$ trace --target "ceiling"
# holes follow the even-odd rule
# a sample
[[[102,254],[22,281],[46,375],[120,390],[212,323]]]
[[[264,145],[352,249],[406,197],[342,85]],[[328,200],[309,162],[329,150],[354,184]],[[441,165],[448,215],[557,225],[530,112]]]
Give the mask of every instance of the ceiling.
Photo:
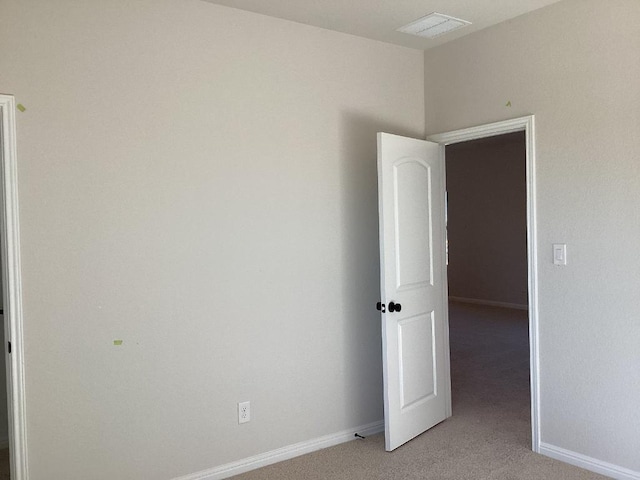
[[[427,49],[469,34],[545,6],[555,3],[560,0],[203,0],[214,3],[279,18],[372,39],[418,49]],[[432,39],[428,39],[397,32],[396,29],[432,12],[436,12],[470,21],[471,25]]]

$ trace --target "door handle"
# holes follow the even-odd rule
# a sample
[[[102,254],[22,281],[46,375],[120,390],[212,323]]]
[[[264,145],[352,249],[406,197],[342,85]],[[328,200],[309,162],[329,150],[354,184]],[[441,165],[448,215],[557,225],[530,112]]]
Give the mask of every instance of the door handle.
[[[385,305],[380,302],[377,302],[376,307],[376,309],[384,313],[386,312],[385,307]]]
[[[389,312],[400,312],[402,307],[400,303],[394,303],[393,301],[391,302],[390,302],[388,306]]]

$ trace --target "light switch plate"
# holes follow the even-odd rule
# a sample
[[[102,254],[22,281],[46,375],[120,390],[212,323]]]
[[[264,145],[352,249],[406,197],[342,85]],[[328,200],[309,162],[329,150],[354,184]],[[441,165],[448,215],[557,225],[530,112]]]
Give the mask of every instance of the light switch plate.
[[[567,265],[567,259],[566,244],[553,244],[553,261],[554,265]]]

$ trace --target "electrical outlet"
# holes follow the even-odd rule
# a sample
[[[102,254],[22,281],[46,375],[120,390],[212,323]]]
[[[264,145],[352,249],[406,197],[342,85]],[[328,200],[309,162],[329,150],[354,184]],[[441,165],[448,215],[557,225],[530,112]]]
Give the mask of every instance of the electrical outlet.
[[[240,424],[245,423],[250,421],[250,403],[251,402],[247,401],[246,402],[242,402],[238,403],[238,423]]]

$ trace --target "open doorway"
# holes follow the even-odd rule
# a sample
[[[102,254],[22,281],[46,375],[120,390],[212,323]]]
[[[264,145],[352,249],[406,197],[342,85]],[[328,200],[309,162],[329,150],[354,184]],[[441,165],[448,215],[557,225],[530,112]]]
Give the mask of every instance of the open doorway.
[[[427,142],[386,133],[378,132],[378,164],[381,277],[381,301],[377,306],[382,312],[383,373],[385,418],[385,449],[391,451],[452,415],[447,278],[445,240],[445,146],[516,132],[524,132],[526,184],[526,248],[528,306],[526,327],[529,342],[531,447],[534,452],[540,451],[539,418],[537,288],[537,264],[535,195],[534,116],[530,116],[429,136]]]
[[[457,130],[431,135],[427,139],[441,145],[446,151],[446,147],[466,142],[519,132],[524,133],[526,198],[526,243],[527,265],[527,310],[511,309],[527,319],[526,328],[528,332],[529,374],[529,388],[528,395],[530,407],[531,449],[535,452],[540,452],[539,387],[539,343],[538,320],[537,229],[536,209],[535,124],[534,115],[523,117]],[[497,313],[499,306],[483,305],[484,308],[494,308]],[[521,347],[520,350],[526,353],[526,349]],[[452,414],[450,404],[448,414]],[[508,301],[503,303],[513,303]]]
[[[469,418],[469,424],[475,426],[496,441],[529,445],[531,428],[529,379],[530,361],[528,330],[527,196],[526,181],[526,142],[524,130],[446,146],[447,223],[449,315],[453,415]]]

